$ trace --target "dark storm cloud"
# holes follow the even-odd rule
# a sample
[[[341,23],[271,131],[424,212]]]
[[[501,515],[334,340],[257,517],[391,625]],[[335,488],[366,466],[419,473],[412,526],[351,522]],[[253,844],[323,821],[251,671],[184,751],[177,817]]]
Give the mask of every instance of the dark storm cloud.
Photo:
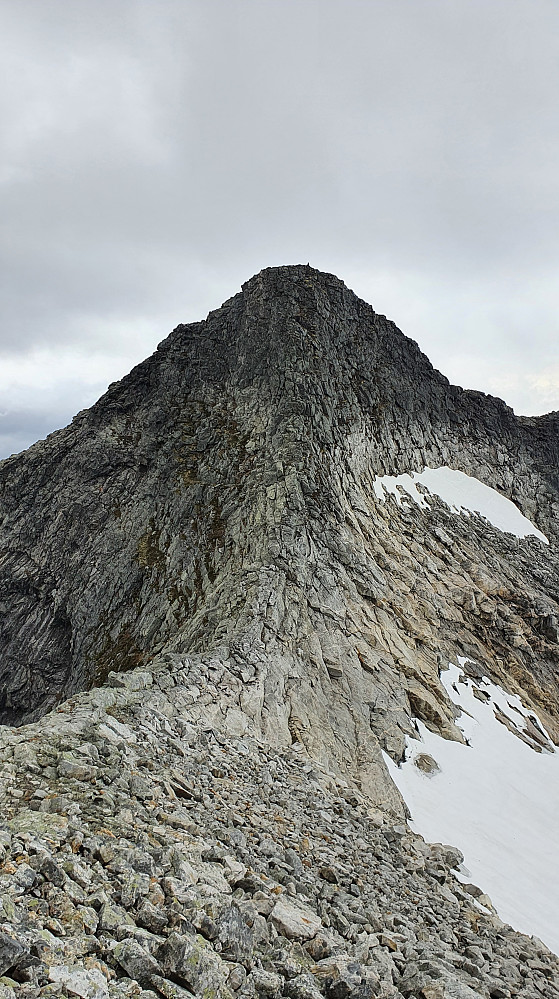
[[[4,453],[53,429],[144,356],[177,322],[199,319],[235,291],[253,272],[271,264],[306,261],[335,272],[418,341],[448,377],[501,395],[525,412],[559,407],[556,265],[559,257],[558,8],[552,0],[372,0],[145,0],[29,0],[22,2],[3,4],[0,27],[5,82],[0,91],[2,149],[0,179],[4,218],[0,384]]]

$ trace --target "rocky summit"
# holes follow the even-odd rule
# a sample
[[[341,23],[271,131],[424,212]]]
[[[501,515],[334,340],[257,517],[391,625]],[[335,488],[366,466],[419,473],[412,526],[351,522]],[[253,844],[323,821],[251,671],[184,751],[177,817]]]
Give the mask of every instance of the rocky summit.
[[[454,846],[427,842],[409,825],[410,812],[391,775],[426,731],[468,749],[469,734],[443,680],[448,664],[460,664],[464,685],[527,751],[549,759],[559,741],[559,439],[559,414],[521,418],[498,399],[450,385],[411,340],[333,277],[306,266],[266,268],[202,323],[178,326],[151,356],[64,429],[0,465],[0,998],[51,996],[229,999],[234,996],[298,999],[458,999],[559,996],[559,961],[538,936],[521,934],[504,921],[483,887],[465,881],[462,852]],[[456,503],[426,477],[437,470],[482,485],[529,526],[511,531],[475,505]],[[437,761],[424,752],[415,757],[424,781],[436,780]]]

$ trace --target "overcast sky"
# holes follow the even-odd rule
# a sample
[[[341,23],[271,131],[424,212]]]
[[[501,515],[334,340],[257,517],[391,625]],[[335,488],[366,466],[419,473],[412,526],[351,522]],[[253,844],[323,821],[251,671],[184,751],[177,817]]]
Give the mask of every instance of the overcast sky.
[[[519,413],[534,414],[559,408],[559,4],[552,0],[5,0],[0,9],[2,260],[0,347],[0,456],[19,450],[66,422],[151,351],[176,324],[201,319],[264,266],[303,262],[334,273],[419,343],[435,365],[456,383],[500,395]]]

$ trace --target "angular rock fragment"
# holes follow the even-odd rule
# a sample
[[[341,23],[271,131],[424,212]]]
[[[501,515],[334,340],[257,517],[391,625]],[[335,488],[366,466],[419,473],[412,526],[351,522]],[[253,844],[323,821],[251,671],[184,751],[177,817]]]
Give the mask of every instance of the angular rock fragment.
[[[279,932],[290,939],[308,940],[315,936],[322,926],[322,921],[316,913],[306,907],[291,904],[285,900],[280,900],[274,905],[269,918]]]
[[[160,962],[164,975],[196,994],[202,994],[208,990],[215,990],[219,995],[228,996],[227,984],[229,973],[227,965],[213,949],[200,937],[172,933],[160,951]]]
[[[25,949],[19,942],[19,941],[4,931],[0,930],[0,974],[4,974],[15,966],[25,953]]]
[[[107,982],[102,973],[94,969],[89,970],[79,966],[55,965],[49,969],[49,981],[63,986],[69,995],[78,996],[82,999],[106,999],[109,995]]]
[[[125,939],[114,946],[112,953],[114,958],[129,977],[137,981],[143,986],[148,987],[152,980],[153,976],[159,974],[160,966],[153,956],[135,939]]]

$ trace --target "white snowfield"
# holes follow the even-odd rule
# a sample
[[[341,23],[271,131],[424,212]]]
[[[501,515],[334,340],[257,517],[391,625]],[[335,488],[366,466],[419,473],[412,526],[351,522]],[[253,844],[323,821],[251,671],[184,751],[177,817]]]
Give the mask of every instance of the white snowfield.
[[[549,948],[559,954],[559,864],[556,857],[559,840],[559,753],[554,751],[540,720],[522,706],[521,700],[487,680],[474,681],[463,674],[461,667],[451,664],[441,678],[450,697],[462,712],[457,721],[469,745],[445,740],[418,722],[420,741],[407,740],[406,761],[399,767],[385,754],[388,769],[411,811],[413,828],[429,842],[444,842],[458,847],[465,857],[460,880],[474,883],[490,896],[500,918],[521,932],[539,937]],[[414,762],[422,754],[433,758],[440,769],[425,774]],[[538,753],[510,730],[511,726],[542,749]],[[461,665],[468,661],[458,658]]]
[[[455,514],[479,513],[498,529],[512,534],[519,538],[534,535],[545,543],[549,543],[547,537],[521,513],[512,501],[474,477],[446,466],[436,468],[425,468],[422,472],[404,473],[397,476],[377,476],[374,482],[375,493],[380,500],[384,501],[387,493],[394,495],[399,505],[411,499],[423,508],[428,508],[428,497],[417,489],[417,484],[421,483],[430,493],[439,496]]]

